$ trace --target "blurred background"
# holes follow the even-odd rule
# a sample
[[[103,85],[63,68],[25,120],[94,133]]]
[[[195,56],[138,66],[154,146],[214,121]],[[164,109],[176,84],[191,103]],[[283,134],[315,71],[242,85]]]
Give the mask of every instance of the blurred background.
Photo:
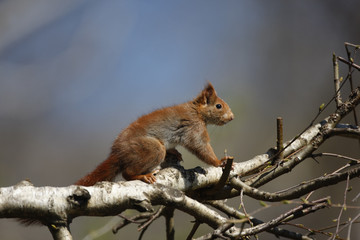
[[[320,104],[329,100],[333,96],[332,52],[345,57],[344,41],[360,44],[360,2],[355,0],[337,1],[333,0],[309,1],[262,0],[250,1],[201,1],[67,0],[57,1],[35,0],[0,0],[0,187],[10,186],[28,178],[35,186],[68,186],[90,171],[108,155],[112,142],[121,130],[138,117],[160,107],[181,103],[192,99],[200,92],[207,81],[211,81],[219,94],[231,107],[236,117],[234,121],[222,127],[210,127],[209,131],[216,154],[222,156],[225,148],[238,161],[244,161],[264,152],[276,144],[276,117],[283,116],[285,141],[292,138],[307,126],[317,112]],[[332,158],[323,158],[317,163],[310,159],[285,176],[262,188],[269,191],[275,191],[335,170],[346,162]],[[51,239],[50,232],[44,227],[24,227],[10,219],[0,219],[0,239]],[[359,158],[360,150],[357,141],[336,137],[328,142],[318,151],[340,153]],[[112,218],[76,218],[71,226],[74,239],[80,239]],[[320,228],[335,224],[330,220],[337,218],[340,208],[321,211],[299,221],[307,226]],[[191,218],[179,212],[175,219],[177,239],[184,239],[192,227]],[[342,203],[345,183],[319,191],[312,199],[332,194],[332,203]],[[149,228],[143,239],[165,239],[164,221],[160,220]],[[137,238],[139,233],[133,225],[115,235],[109,233],[100,239]],[[254,215],[265,221],[277,216],[284,211],[284,206],[274,206]],[[197,159],[182,149],[185,167],[205,166]],[[249,213],[261,207],[257,201],[245,197],[245,205]],[[345,212],[343,220],[357,215],[358,209]],[[351,237],[356,240],[360,235],[359,228],[353,227]],[[261,234],[259,239],[277,239],[272,235]],[[348,193],[351,200],[358,193],[358,189]],[[239,207],[240,199],[233,199],[233,207]],[[198,236],[210,230],[204,226],[199,231]],[[349,184],[359,185],[359,179],[354,179]],[[334,105],[330,105],[329,113],[334,110]]]

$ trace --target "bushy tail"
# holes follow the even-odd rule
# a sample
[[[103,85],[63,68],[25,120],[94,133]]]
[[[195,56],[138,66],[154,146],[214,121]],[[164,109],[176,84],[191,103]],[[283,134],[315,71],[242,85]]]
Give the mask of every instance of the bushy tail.
[[[76,185],[88,186],[92,186],[98,182],[103,181],[113,181],[118,173],[120,172],[119,166],[119,162],[116,156],[112,154],[106,159],[106,160],[97,166],[95,170],[85,176],[77,181],[75,184]]]
[[[44,224],[39,220],[37,219],[23,219],[17,218],[16,221],[23,225],[28,226],[37,226],[35,225],[40,226]]]

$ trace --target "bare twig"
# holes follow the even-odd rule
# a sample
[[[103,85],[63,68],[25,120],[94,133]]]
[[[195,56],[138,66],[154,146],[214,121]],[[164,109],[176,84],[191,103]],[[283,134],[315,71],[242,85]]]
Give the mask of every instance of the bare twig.
[[[254,227],[254,225],[251,220],[251,218],[247,212],[245,206],[243,199],[243,194],[244,192],[242,188],[240,191],[240,205],[243,210],[243,211],[245,215],[245,219],[246,217],[247,221],[251,226],[252,227]]]
[[[288,221],[308,214],[314,212],[327,206],[328,206],[328,199],[326,198],[307,204],[303,204],[275,218],[270,221],[263,224],[258,225],[254,227],[245,229],[238,234],[238,236],[243,236],[254,235],[260,232],[265,231],[270,228],[271,228],[280,224],[284,221]]]
[[[336,57],[335,53],[333,53],[333,59],[334,77],[335,94],[335,98],[336,106],[339,107],[340,107],[342,103],[340,91],[340,81],[341,81],[339,77],[339,68],[338,61]]]
[[[333,128],[329,134],[329,136],[334,136],[336,135],[341,136],[358,139],[360,140],[360,128],[359,126],[355,126],[348,124],[337,124],[337,125],[334,129]]]
[[[279,154],[279,159],[283,159],[283,119],[280,117],[278,117],[277,120],[277,150]]]
[[[344,170],[345,169],[351,166],[352,165],[348,163],[338,169],[331,173],[330,175],[332,175]],[[310,197],[314,192],[315,191],[312,191],[306,196],[305,201],[309,201],[308,200]]]
[[[360,218],[360,213],[356,215],[348,224],[348,228],[347,239],[350,239],[351,229],[353,223],[356,222],[357,219]],[[340,233],[345,227],[346,226],[342,227],[339,231]]]
[[[71,234],[70,231],[69,225],[66,223],[63,224],[61,223],[57,225],[51,224],[48,228],[50,231],[52,235],[54,240],[71,240],[73,239]]]
[[[328,226],[327,227],[316,230],[314,230],[314,231],[330,236],[328,237],[332,237],[334,235],[331,233],[325,233],[324,231],[334,228],[337,228],[338,225],[341,226],[341,227],[338,232],[340,233],[341,232],[346,228],[348,227],[348,235],[346,239],[349,240],[350,238],[351,226],[355,223],[360,223],[360,221],[357,221],[358,218],[360,218],[360,213],[359,213],[352,219],[351,220],[340,223],[340,224],[338,223],[334,225]],[[336,239],[342,239],[338,236],[336,236]]]
[[[330,153],[318,153],[316,154],[312,154],[312,157],[317,158],[315,157],[320,157],[327,156],[340,158],[344,159],[349,160],[352,162],[360,164],[358,163],[360,163],[360,159],[357,159],[353,158],[338,154]]]
[[[235,158],[226,156],[227,158],[226,164],[224,170],[223,168],[223,173],[221,177],[220,178],[219,182],[215,185],[214,190],[215,191],[219,190],[219,189],[223,188],[228,180],[230,173],[233,167],[233,161],[234,159]]]
[[[358,201],[356,200],[360,197],[360,193],[358,193],[356,197],[352,199],[352,202]]]
[[[139,231],[145,229],[143,228],[147,227],[155,220],[159,217],[160,217],[163,212],[165,208],[165,206],[160,206],[160,207],[155,213],[150,216],[148,220],[141,224],[138,228]]]
[[[346,185],[344,193],[344,200],[343,205],[340,211],[339,215],[337,219],[337,223],[336,232],[333,234],[332,239],[334,240],[337,235],[338,235],[339,231],[341,217],[344,210],[345,208],[346,210],[346,204],[347,192],[349,187],[349,183],[350,177],[348,174],[347,178]]]
[[[337,227],[337,223],[326,227],[324,227],[320,229],[317,230],[319,231],[324,231],[332,229]],[[347,221],[340,223],[340,226],[345,227],[347,227],[350,221]],[[355,217],[353,220],[354,220],[353,223],[360,223],[360,221],[356,221]],[[339,231],[340,232],[342,229],[339,230]],[[360,212],[359,215],[360,217]]]
[[[112,231],[114,234],[118,232],[118,230],[119,230],[127,225],[131,223],[139,224],[143,223],[137,220],[146,219],[147,219],[151,217],[154,214],[150,212],[144,212],[146,213],[141,213],[137,215],[130,218],[127,217],[121,214],[118,214],[118,216],[124,219],[124,221],[116,226],[113,227]]]
[[[226,237],[224,233],[232,227],[235,225],[232,223],[227,223],[223,225],[222,226],[215,230],[211,233],[209,233],[201,237],[195,239],[198,240],[202,240],[219,239],[231,239],[228,237]]]
[[[337,56],[337,59],[342,62],[350,66],[351,66],[360,71],[360,66],[354,63],[350,62],[343,58],[339,56]]]
[[[223,212],[229,216],[233,217],[240,220],[244,220],[247,221],[245,215],[239,211],[227,205],[222,201],[209,201],[208,204]],[[276,236],[280,236],[291,239],[296,239],[309,240],[312,238],[309,238],[299,233],[291,231],[277,227],[273,227],[271,228],[266,230],[266,231],[275,235]],[[258,219],[251,216],[248,216],[251,218],[251,222],[256,226],[257,225],[263,224],[264,222]]]
[[[186,239],[189,240],[191,240],[195,234],[201,223],[199,221],[195,221],[195,222],[191,230],[191,231]]]
[[[329,237],[332,236],[332,233],[321,231],[323,230],[311,229],[307,227],[302,224],[295,224],[288,222],[287,222],[283,223],[283,224],[296,227],[299,228],[304,229],[310,233],[311,234],[318,233]],[[342,239],[338,238],[337,240],[344,240],[346,239]]]
[[[145,233],[148,228],[148,226],[144,227],[141,231],[140,236],[139,234],[138,240],[141,240],[143,237]]]
[[[355,50],[359,50],[360,49],[360,45],[353,44],[348,42],[345,42],[345,46],[350,46],[355,48]]]
[[[170,207],[166,207],[166,208],[163,212],[164,217],[165,215],[166,223],[166,232],[167,240],[171,240],[175,239],[175,234],[174,217],[174,211],[175,209]]]
[[[322,208],[331,206],[330,205],[330,197],[327,197],[319,199],[309,202],[301,204],[303,205],[301,206],[305,205],[303,210],[300,212],[299,213],[288,216],[284,221],[289,221],[297,219],[302,217],[310,213],[312,213]],[[309,206],[310,207],[305,207],[305,206]]]
[[[349,49],[349,45],[350,46],[355,48],[355,54],[359,47],[359,46],[345,42],[345,48],[347,53],[348,61],[354,63],[354,59],[351,57],[351,53]],[[352,66],[350,65],[347,67],[349,68],[348,72],[350,85],[350,90],[353,91],[354,89],[352,76],[351,71],[352,73]],[[359,125],[357,115],[355,107],[353,110],[353,113],[355,125]],[[360,138],[358,141],[360,147]]]
[[[234,187],[240,191],[243,190],[245,194],[253,198],[260,200],[274,202],[274,201],[289,200],[301,197],[303,195],[317,189],[322,188],[326,186],[332,185],[345,180],[349,177],[350,179],[356,177],[360,176],[360,167],[356,168],[348,171],[349,172],[332,174],[314,179],[310,181],[304,182],[297,187],[288,191],[283,192],[279,193],[271,193],[260,190],[253,187],[249,186],[240,180],[241,179],[235,178],[231,179],[231,183]]]

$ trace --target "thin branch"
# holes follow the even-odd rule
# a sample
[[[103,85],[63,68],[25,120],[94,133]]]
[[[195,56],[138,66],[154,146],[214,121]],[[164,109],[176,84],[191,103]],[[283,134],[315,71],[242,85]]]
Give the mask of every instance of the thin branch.
[[[164,217],[165,215],[166,225],[166,238],[167,240],[171,240],[175,239],[175,233],[174,216],[174,211],[175,209],[170,207],[166,207],[164,211],[163,212]]]
[[[337,124],[337,126],[329,132],[329,136],[337,136],[335,135],[341,136],[353,138],[358,139],[360,139],[360,128],[359,126],[355,126],[348,124]]]
[[[347,239],[350,239],[351,229],[351,228],[353,224],[353,222],[354,224],[359,217],[360,219],[360,213],[356,215],[348,224],[348,230]],[[342,227],[339,231],[340,233],[346,226],[346,225]]]
[[[194,238],[193,237],[195,234],[201,223],[199,221],[195,221],[195,222],[191,230],[191,231],[186,239],[186,240],[190,240]]]
[[[301,183],[299,186],[291,190],[279,193],[271,193],[260,190],[250,186],[241,181],[240,179],[236,178],[231,179],[231,183],[233,187],[240,191],[243,190],[245,194],[253,198],[258,200],[274,202],[275,201],[289,200],[301,197],[303,195],[317,189],[336,184],[347,179],[347,177],[352,178],[360,176],[360,167],[355,168],[347,172],[343,173],[332,174],[314,179],[313,180]]]
[[[254,227],[254,224],[253,224],[249,215],[246,210],[245,205],[243,199],[243,194],[244,192],[242,188],[240,191],[240,205],[243,210],[244,213],[248,223],[249,223],[251,227]]]
[[[347,53],[348,61],[353,63],[354,61],[354,60],[351,56],[351,52],[349,50],[348,46],[354,47],[355,49],[355,53],[359,46],[353,45],[355,44],[350,44],[346,42],[345,43],[345,48]],[[352,73],[352,67],[353,66],[349,65],[349,70],[348,70],[350,86],[350,90],[353,91],[354,89],[352,77],[351,71]],[[354,107],[353,113],[355,125],[359,125],[357,115],[356,110]],[[360,139],[359,142],[360,144]]]
[[[209,201],[208,204],[209,204],[215,208],[223,212],[229,216],[233,217],[237,219],[244,220],[246,219],[245,215],[239,211],[227,205],[222,201]],[[312,238],[309,238],[299,233],[291,231],[277,227],[272,227],[274,228],[267,229],[266,231],[275,235],[276,236],[283,237],[291,239],[296,239],[309,240]],[[249,216],[252,222],[255,226],[257,225],[264,224],[264,222],[254,217],[250,216]]]
[[[318,231],[324,231],[332,229],[337,227],[337,223],[335,224],[321,228],[322,229],[318,229]],[[344,228],[346,228],[348,225],[350,221],[347,221],[340,223],[340,227],[341,226]],[[360,221],[356,221],[355,217],[353,220],[354,220],[353,223],[360,223]],[[360,216],[360,212],[357,216],[357,217]],[[340,229],[339,232],[342,230],[344,229]],[[331,234],[332,236],[332,233]]]
[[[329,207],[330,205],[330,197],[326,197],[324,198],[318,199],[307,203],[301,204],[307,206],[307,205],[310,207],[303,208],[305,209],[296,214],[291,215],[284,219],[284,221],[288,221],[286,222],[300,218],[310,213],[312,213],[322,208]]]
[[[352,165],[348,163],[338,169],[332,172],[330,175],[332,175],[344,170]],[[309,201],[308,200],[310,197],[314,192],[315,191],[312,191],[306,196],[305,201]]]
[[[319,153],[315,154],[311,154],[313,155],[310,157],[315,157],[313,158],[327,156],[340,158],[351,161],[351,162],[359,164],[360,163],[360,159],[357,159],[353,158],[338,154],[330,153]]]
[[[234,159],[235,158],[226,156],[227,158],[226,164],[224,168],[223,167],[223,172],[221,177],[220,178],[219,182],[215,185],[214,190],[214,191],[218,191],[218,190],[223,188],[227,182],[229,178],[230,172],[232,170],[233,166],[233,161]]]
[[[358,201],[356,200],[360,197],[360,193],[358,193],[356,197],[352,199],[352,202]]]
[[[165,206],[160,206],[160,207],[155,213],[150,216],[148,220],[141,224],[138,228],[139,231],[144,229],[145,228],[146,228],[154,221],[158,218],[160,217],[163,212],[165,208]]]
[[[68,224],[61,224],[57,225],[51,224],[48,228],[50,231],[52,235],[54,240],[71,240],[73,239],[71,234],[70,229]]]
[[[348,47],[354,47],[355,49],[355,56],[356,52],[359,48],[357,47],[360,47],[353,44],[350,44],[346,42],[345,43],[345,48],[347,53],[348,61],[354,63],[354,59],[351,56],[351,52],[350,52]],[[352,67],[350,64],[348,67],[349,70],[348,71],[350,86],[350,90],[353,91],[354,89],[352,75]],[[358,120],[356,109],[355,107],[353,110],[353,113],[355,125],[359,125]],[[358,141],[360,147],[360,137]]]
[[[225,232],[230,229],[230,228],[234,226],[234,223],[227,223],[223,225],[222,226],[215,230],[211,233],[209,233],[201,237],[195,239],[198,240],[202,240],[219,239],[223,239],[227,240],[231,238],[224,236]]]
[[[355,50],[356,50],[360,49],[360,45],[353,44],[348,42],[343,43],[346,45],[344,46],[350,46],[355,48]]]
[[[278,117],[277,120],[277,150],[279,154],[279,159],[283,159],[283,128],[283,119],[280,117]]]
[[[311,229],[307,227],[302,224],[295,224],[288,222],[284,222],[283,224],[296,227],[301,229],[305,229],[307,231],[312,235],[316,233],[317,233],[330,237],[328,236],[332,236],[332,233],[326,232],[319,230],[315,229]],[[344,240],[346,239],[337,238],[337,240]]]
[[[139,224],[143,223],[137,220],[146,219],[150,218],[153,213],[151,212],[144,212],[146,213],[141,213],[137,215],[130,218],[123,216],[125,215],[119,214],[117,215],[125,220],[123,222],[118,224],[118,225],[113,227],[112,231],[114,234],[116,233],[122,228],[126,226],[131,223]]]
[[[143,237],[145,233],[149,226],[145,226],[147,227],[143,228],[138,238],[138,240],[141,240]]]
[[[337,224],[336,231],[332,238],[334,240],[337,235],[338,235],[339,231],[341,217],[343,212],[346,207],[346,202],[347,194],[349,186],[350,177],[348,174],[347,178],[346,185],[344,193],[344,198],[343,205],[340,211],[339,215],[337,219]]]
[[[335,53],[333,53],[333,59],[334,77],[335,94],[335,98],[336,106],[339,107],[341,106],[342,102],[340,91],[340,81],[341,81],[339,77],[339,67],[337,59]]]
[[[328,206],[328,199],[323,199],[320,201],[315,201],[309,204],[303,204],[271,220],[270,221],[263,224],[258,225],[254,227],[245,229],[238,234],[237,236],[245,236],[254,235],[260,232],[265,231],[280,224],[284,221],[288,221],[314,212],[320,209],[324,208]]]
[[[343,58],[339,56],[337,56],[337,59],[342,62],[350,66],[351,66],[360,71],[360,66],[352,62],[350,62]]]

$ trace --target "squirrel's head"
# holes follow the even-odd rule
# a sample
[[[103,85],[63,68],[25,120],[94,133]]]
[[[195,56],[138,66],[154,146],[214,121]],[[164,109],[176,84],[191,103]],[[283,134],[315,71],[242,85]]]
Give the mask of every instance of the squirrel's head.
[[[209,82],[202,91],[193,101],[196,106],[198,112],[205,121],[207,125],[208,124],[223,125],[230,121],[234,119],[234,115],[231,110],[227,103],[217,96],[216,92],[212,84]]]

